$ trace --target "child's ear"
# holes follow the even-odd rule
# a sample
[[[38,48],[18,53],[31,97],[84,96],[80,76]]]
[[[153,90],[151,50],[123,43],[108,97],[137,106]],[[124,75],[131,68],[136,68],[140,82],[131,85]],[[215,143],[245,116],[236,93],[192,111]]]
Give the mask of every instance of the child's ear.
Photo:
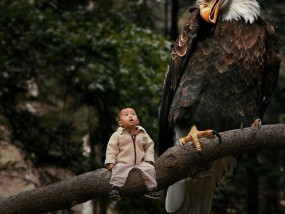
[[[122,121],[118,121],[118,125],[121,126],[123,125]]]
[[[137,124],[141,123],[139,122],[141,121],[137,120]]]

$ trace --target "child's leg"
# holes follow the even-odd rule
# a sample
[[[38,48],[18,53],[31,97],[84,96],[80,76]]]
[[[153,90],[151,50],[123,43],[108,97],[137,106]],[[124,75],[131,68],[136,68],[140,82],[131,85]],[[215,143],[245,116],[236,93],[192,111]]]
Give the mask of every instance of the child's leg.
[[[136,169],[137,168],[142,172],[141,174],[148,191],[152,191],[156,189],[157,185],[156,178],[156,174],[155,167],[152,165],[148,163],[143,161],[138,165],[136,165]]]
[[[109,182],[111,186],[121,187],[124,186],[127,179],[128,175],[130,171],[130,170],[134,167],[123,163],[117,163],[113,168],[111,177],[110,182]]]

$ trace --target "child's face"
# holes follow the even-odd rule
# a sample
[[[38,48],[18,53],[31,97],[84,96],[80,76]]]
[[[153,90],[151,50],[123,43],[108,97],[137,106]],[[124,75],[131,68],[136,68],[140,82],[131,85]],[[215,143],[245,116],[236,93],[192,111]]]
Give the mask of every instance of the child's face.
[[[126,108],[121,111],[119,115],[119,119],[118,124],[124,128],[129,129],[135,128],[139,123],[139,120],[137,116],[135,111],[131,108]]]

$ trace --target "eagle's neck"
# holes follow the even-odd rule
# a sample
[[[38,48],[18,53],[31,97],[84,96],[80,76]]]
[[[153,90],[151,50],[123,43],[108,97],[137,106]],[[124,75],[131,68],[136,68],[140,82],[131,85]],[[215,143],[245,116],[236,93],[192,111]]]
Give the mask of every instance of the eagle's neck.
[[[220,13],[220,19],[223,20],[231,21],[235,20],[237,21],[241,19],[245,19],[243,20],[247,23],[253,24],[252,23],[257,20],[260,15],[260,7],[257,1],[255,0],[225,0],[221,5],[219,13]]]

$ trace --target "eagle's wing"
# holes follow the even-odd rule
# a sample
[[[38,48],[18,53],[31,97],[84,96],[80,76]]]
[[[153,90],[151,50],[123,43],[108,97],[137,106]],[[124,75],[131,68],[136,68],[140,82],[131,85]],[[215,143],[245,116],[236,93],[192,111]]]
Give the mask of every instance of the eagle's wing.
[[[267,55],[266,59],[265,76],[263,83],[263,101],[261,109],[260,117],[261,119],[270,102],[276,87],[278,78],[280,65],[281,61],[279,52],[278,39],[275,29],[271,24],[267,23],[266,22],[267,36]]]
[[[196,40],[199,27],[200,18],[198,9],[190,9],[190,16],[186,22],[186,23],[172,50],[170,62],[166,72],[166,78],[164,83],[164,87],[159,113],[159,153],[161,154],[167,149],[173,146],[173,129],[170,128],[169,123],[169,115],[170,109],[175,93],[177,87],[179,83],[180,79],[184,72],[184,71],[192,52],[196,45]]]

